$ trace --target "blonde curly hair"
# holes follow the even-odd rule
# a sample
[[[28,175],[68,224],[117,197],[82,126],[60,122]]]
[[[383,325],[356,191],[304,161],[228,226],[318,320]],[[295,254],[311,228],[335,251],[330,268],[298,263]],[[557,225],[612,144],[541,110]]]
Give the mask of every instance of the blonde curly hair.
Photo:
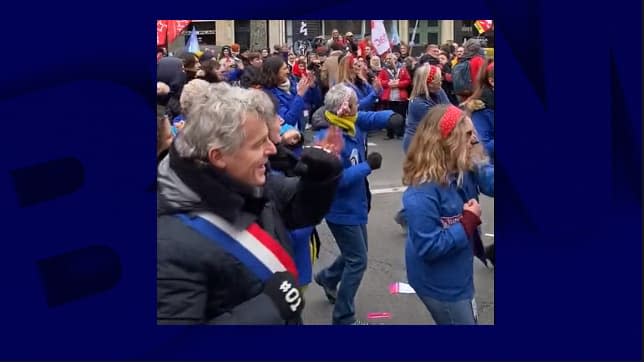
[[[457,173],[458,184],[462,185],[463,178],[466,172],[474,170],[475,164],[487,162],[487,158],[480,143],[475,144],[470,148],[470,143],[475,132],[469,113],[463,112],[452,131],[446,139],[442,137],[439,124],[442,117],[448,109],[449,105],[438,105],[433,107],[419,124],[404,161],[402,183],[407,186],[416,185],[427,182],[434,182],[447,186],[450,174]]]

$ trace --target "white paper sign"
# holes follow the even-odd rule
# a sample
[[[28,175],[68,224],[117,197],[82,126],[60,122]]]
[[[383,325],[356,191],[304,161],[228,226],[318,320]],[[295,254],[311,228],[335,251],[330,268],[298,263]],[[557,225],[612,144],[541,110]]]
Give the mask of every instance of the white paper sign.
[[[371,20],[371,39],[373,46],[376,50],[378,55],[380,55],[384,53],[390,49],[390,44],[385,28],[383,20]]]

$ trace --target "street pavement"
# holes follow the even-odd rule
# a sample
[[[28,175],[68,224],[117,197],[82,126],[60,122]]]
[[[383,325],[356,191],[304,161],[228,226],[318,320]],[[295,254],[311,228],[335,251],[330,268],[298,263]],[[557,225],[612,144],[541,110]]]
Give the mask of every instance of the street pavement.
[[[415,294],[389,294],[389,284],[396,282],[407,282],[404,258],[404,249],[406,234],[392,219],[400,207],[403,188],[401,183],[403,155],[401,140],[384,140],[385,132],[376,132],[369,135],[369,152],[379,151],[383,157],[382,168],[373,172],[368,178],[373,194],[371,211],[369,215],[368,232],[368,266],[356,298],[356,314],[357,318],[378,324],[393,325],[419,325],[434,324],[430,314]],[[479,317],[479,324],[490,325],[494,324],[494,267],[488,268],[475,258],[474,265],[474,277]],[[313,282],[305,290],[306,305],[303,316],[305,324],[322,325],[331,324],[332,305],[327,301],[321,288]],[[318,228],[322,244],[320,256],[314,267],[315,273],[332,263],[339,251],[335,241],[324,222]],[[494,200],[481,195],[483,240],[486,245],[493,242],[494,226]],[[391,312],[391,319],[367,320],[367,314],[373,312]]]

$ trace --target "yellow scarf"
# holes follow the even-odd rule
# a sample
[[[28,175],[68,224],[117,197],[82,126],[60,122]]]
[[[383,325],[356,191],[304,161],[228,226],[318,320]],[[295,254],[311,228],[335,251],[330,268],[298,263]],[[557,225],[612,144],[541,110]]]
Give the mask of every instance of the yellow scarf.
[[[348,132],[350,136],[354,137],[356,132],[355,129],[355,123],[358,115],[343,117],[341,117],[328,111],[325,111],[325,116],[330,124],[337,126],[342,129]]]

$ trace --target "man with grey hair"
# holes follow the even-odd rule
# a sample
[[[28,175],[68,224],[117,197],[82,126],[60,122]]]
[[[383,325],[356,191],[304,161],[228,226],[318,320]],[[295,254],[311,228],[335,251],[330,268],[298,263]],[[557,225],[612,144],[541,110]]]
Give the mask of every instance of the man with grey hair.
[[[427,63],[431,64],[432,65],[437,65],[440,63],[438,58],[440,53],[440,50],[437,44],[427,44],[426,49],[426,53],[421,56],[419,60],[420,65]]]
[[[298,177],[285,178],[277,175],[266,176],[266,164],[269,156],[275,153],[275,147],[269,138],[267,122],[275,118],[274,105],[263,91],[232,87],[219,83],[205,89],[197,88],[189,106],[185,128],[179,134],[158,169],[157,254],[157,323],[188,324],[299,324],[304,303],[297,284],[298,271],[293,261],[291,244],[287,230],[318,224],[328,210],[342,172],[342,166],[336,156],[319,148],[308,148],[301,154]]]
[[[341,130],[344,144],[341,154],[344,170],[330,212],[324,217],[336,241],[341,253],[331,266],[323,270],[314,277],[315,282],[322,287],[329,302],[335,304],[332,315],[332,324],[347,324],[360,325],[365,323],[356,319],[354,300],[367,265],[367,238],[368,206],[366,178],[372,171],[381,168],[382,156],[376,152],[366,155],[365,140],[367,131],[401,126],[403,122],[402,116],[390,110],[377,112],[358,112],[358,102],[356,94],[353,89],[343,84],[337,84],[331,88],[325,97],[323,109],[317,110],[313,117],[317,138],[324,138],[336,127]]]

